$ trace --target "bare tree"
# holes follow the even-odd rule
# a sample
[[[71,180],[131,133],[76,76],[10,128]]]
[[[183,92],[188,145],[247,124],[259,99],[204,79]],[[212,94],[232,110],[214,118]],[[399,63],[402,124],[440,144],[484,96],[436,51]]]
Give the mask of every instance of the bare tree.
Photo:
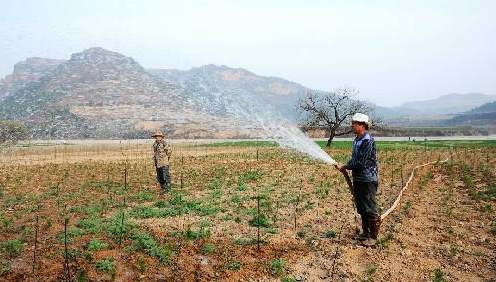
[[[352,116],[358,112],[369,114],[373,112],[373,107],[368,103],[358,100],[358,91],[353,88],[341,88],[331,92],[314,92],[308,93],[298,102],[298,109],[301,114],[301,121],[304,126],[309,127],[313,127],[326,128],[329,132],[329,138],[326,146],[330,146],[334,137],[348,134],[352,132],[350,124]]]

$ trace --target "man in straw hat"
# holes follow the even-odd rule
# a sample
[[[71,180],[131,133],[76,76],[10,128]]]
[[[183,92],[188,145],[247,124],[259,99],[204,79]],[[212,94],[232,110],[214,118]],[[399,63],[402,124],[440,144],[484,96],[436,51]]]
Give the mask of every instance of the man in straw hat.
[[[157,178],[161,188],[162,193],[166,193],[170,191],[171,187],[171,179],[169,169],[169,163],[170,157],[172,153],[172,146],[163,138],[165,138],[164,134],[158,131],[151,136],[156,139],[153,145],[153,149],[154,157],[153,157],[156,170]]]
[[[353,142],[352,158],[345,165],[337,164],[335,166],[339,171],[352,170],[353,184],[353,189],[357,212],[361,215],[362,223],[362,233],[357,237],[366,246],[374,246],[376,242],[379,231],[381,220],[380,215],[377,208],[376,195],[378,184],[378,164],[376,154],[376,149],[374,139],[369,135],[368,131],[370,123],[368,115],[357,113],[352,116],[352,128],[356,136]]]

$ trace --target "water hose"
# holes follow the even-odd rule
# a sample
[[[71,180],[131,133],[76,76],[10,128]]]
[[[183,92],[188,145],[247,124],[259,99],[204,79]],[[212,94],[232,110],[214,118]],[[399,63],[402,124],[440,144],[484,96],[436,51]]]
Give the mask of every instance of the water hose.
[[[357,217],[355,201],[355,194],[352,182],[348,173],[346,170],[341,170],[341,172],[343,175],[346,181],[349,188],[350,192],[352,195],[352,199],[354,212],[355,230],[356,234],[358,234],[360,233],[360,229],[358,225],[358,221]]]

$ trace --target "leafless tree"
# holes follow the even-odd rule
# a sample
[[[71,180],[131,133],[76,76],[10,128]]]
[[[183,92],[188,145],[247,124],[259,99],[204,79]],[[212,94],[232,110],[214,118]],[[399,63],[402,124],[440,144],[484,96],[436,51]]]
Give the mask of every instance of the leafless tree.
[[[372,115],[373,109],[372,105],[362,101],[358,100],[358,90],[350,87],[338,89],[332,92],[311,92],[306,94],[298,103],[298,109],[301,114],[301,124],[307,127],[313,127],[326,128],[329,133],[329,138],[326,146],[330,146],[334,137],[348,134],[352,132],[350,124],[352,116],[358,112]]]

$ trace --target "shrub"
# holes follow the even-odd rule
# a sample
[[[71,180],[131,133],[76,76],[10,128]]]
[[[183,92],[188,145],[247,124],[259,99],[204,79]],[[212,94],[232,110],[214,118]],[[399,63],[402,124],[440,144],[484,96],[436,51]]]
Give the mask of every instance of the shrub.
[[[335,238],[337,235],[336,231],[332,230],[327,230],[325,233],[325,237],[328,238]]]
[[[237,261],[231,261],[227,263],[226,268],[230,270],[239,270],[241,267],[241,263]]]
[[[132,230],[134,230],[135,226],[136,226],[134,222],[130,221],[126,215],[124,217],[124,222],[122,222],[122,214],[121,212],[117,212],[114,216],[109,219],[106,224],[106,228],[108,236],[115,241],[128,238]]]
[[[279,276],[285,273],[286,269],[285,270],[286,265],[286,261],[282,258],[278,258],[280,259],[275,259],[271,261],[270,266],[270,270],[273,275],[278,276]]]
[[[88,218],[84,218],[80,220],[77,224],[77,227],[82,228],[87,233],[97,233],[101,232],[102,226],[102,219],[97,217],[92,217]]]
[[[146,233],[142,232],[136,232],[132,237],[134,244],[136,248],[143,251],[147,254],[158,259],[160,263],[167,263],[172,255],[172,249],[170,245],[161,245],[155,241],[155,239],[150,235]]]
[[[212,254],[215,250],[215,246],[213,244],[207,243],[202,246],[201,252],[203,255],[207,255]]]
[[[29,137],[29,132],[28,128],[23,125],[22,124],[17,122],[11,121],[0,120],[0,144],[5,143],[16,144],[18,141],[26,139]]]
[[[4,252],[10,257],[14,257],[20,255],[23,250],[24,246],[22,241],[18,239],[13,239],[11,240],[7,240],[1,243],[0,245],[0,249]]]
[[[105,249],[106,249],[110,246],[108,244],[98,239],[92,239],[87,245],[87,250],[92,251],[97,251]]]
[[[438,268],[434,270],[433,275],[433,281],[436,282],[442,282],[446,281],[445,276],[445,275],[441,269]]]
[[[259,216],[255,215],[249,222],[250,225],[256,227],[260,226],[261,227],[269,228],[272,226],[268,219],[265,215],[261,214]]]
[[[106,258],[96,262],[96,268],[97,270],[108,274],[115,275],[116,270],[115,268],[115,264],[113,258]]]

